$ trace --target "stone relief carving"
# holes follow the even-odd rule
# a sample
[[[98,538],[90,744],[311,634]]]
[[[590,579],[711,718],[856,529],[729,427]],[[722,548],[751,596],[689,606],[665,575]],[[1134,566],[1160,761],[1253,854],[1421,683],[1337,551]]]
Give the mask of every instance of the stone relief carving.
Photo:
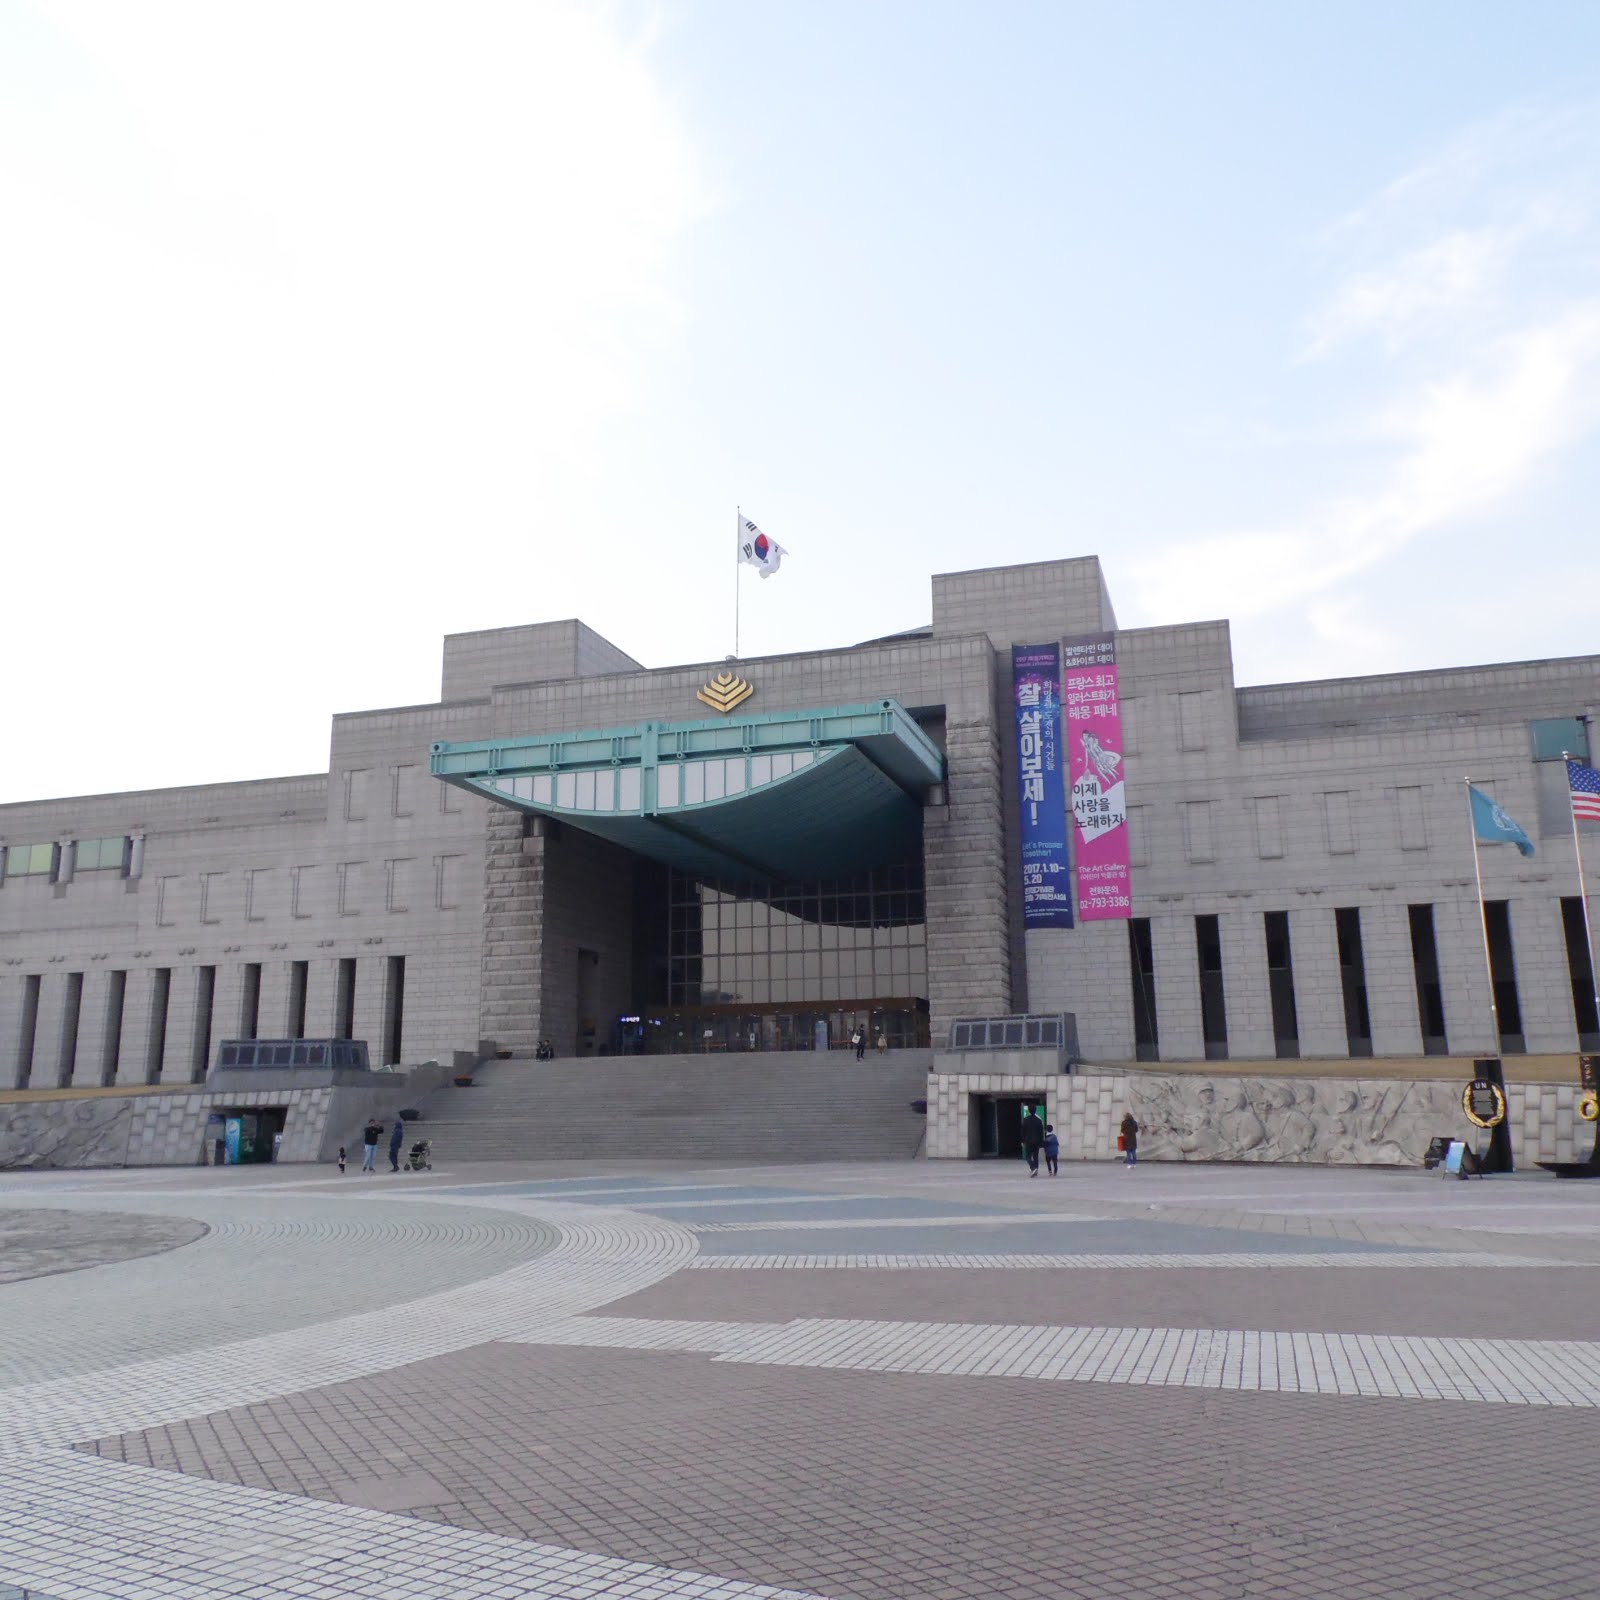
[[[1473,1133],[1461,1112],[1458,1088],[1448,1083],[1365,1080],[1220,1078],[1130,1075],[1126,1084],[1127,1103],[1140,1124],[1140,1154],[1154,1159],[1416,1165],[1435,1134],[1466,1138]]]

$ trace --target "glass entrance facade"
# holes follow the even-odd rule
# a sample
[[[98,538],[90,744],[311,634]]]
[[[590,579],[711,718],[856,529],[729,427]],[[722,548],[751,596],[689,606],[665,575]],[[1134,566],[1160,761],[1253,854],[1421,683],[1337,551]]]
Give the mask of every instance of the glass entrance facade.
[[[628,1051],[795,1050],[845,1047],[858,1027],[874,1049],[880,1032],[889,1048],[928,1042],[926,920],[921,862],[911,861],[835,880],[798,884],[724,885],[672,870],[667,880],[667,1003],[631,1019],[617,1048]]]

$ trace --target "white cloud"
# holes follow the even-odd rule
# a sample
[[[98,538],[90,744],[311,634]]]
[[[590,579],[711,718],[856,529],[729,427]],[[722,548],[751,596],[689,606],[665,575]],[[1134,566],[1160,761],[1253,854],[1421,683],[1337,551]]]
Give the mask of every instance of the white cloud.
[[[1511,495],[1547,458],[1593,427],[1597,419],[1597,373],[1600,369],[1600,300],[1574,306],[1554,320],[1504,340],[1479,363],[1424,386],[1405,403],[1389,406],[1380,427],[1403,451],[1372,490],[1327,502],[1280,529],[1245,532],[1185,542],[1133,567],[1142,609],[1154,615],[1229,615],[1246,619],[1305,600],[1393,556],[1419,536],[1465,522]],[[1338,614],[1338,607],[1323,608],[1324,624]]]
[[[1543,212],[1534,212],[1523,224],[1454,230],[1379,267],[1355,273],[1339,287],[1329,304],[1313,317],[1309,356],[1321,356],[1345,341],[1368,333],[1381,337],[1392,349],[1420,334],[1436,329],[1482,304],[1503,279],[1513,252],[1546,221]]]

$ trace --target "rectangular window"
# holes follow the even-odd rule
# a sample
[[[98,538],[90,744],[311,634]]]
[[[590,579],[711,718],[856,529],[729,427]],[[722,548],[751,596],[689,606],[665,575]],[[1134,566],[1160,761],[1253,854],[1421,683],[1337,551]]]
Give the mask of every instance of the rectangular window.
[[[75,1069],[84,977],[82,972],[67,973],[59,1057],[57,1065],[57,1086],[65,1088],[71,1085]]]
[[[1579,717],[1532,720],[1529,725],[1533,761],[1561,761],[1564,752],[1572,758],[1588,763],[1589,757],[1588,727],[1585,720]]]
[[[1353,1057],[1371,1057],[1372,1045],[1359,908],[1348,907],[1335,909],[1337,946],[1340,965],[1344,1015],[1349,1053]]]
[[[208,1071],[213,1031],[216,978],[216,966],[204,965],[197,968],[196,1009],[196,1024],[194,1032],[194,1045],[191,1063],[191,1082],[203,1083]]]
[[[126,993],[127,971],[119,969],[110,972],[106,1006],[105,1025],[101,1061],[99,1065],[99,1081],[102,1086],[110,1087],[115,1084],[120,1061],[122,1032]]]
[[[178,888],[181,878],[177,875],[165,875],[157,879],[156,908],[155,921],[158,926],[175,926],[176,903]]]
[[[221,872],[208,872],[200,874],[200,914],[199,919],[202,924],[218,924],[221,920],[222,881],[227,875]]]
[[[1187,860],[1193,864],[1207,863],[1215,860],[1215,847],[1213,833],[1213,801],[1203,800],[1185,802],[1183,807]]]
[[[1299,1047],[1297,1011],[1294,987],[1289,914],[1284,910],[1263,913],[1265,949],[1276,1056],[1280,1058],[1299,1058]]]
[[[411,798],[418,769],[416,764],[401,764],[391,767],[391,816],[397,818],[413,816]]]
[[[1520,1013],[1520,997],[1516,978],[1509,901],[1488,899],[1483,905],[1483,918],[1489,946],[1490,962],[1502,1054],[1520,1054],[1526,1052]]]
[[[76,870],[80,872],[102,870],[125,871],[131,841],[125,836],[77,840]]]
[[[457,908],[459,895],[459,882],[463,857],[458,854],[434,856],[434,901],[437,909],[452,910]]]
[[[313,915],[314,874],[318,869],[313,865],[300,865],[291,869],[291,914],[294,919],[307,919]]]
[[[1446,1025],[1435,935],[1433,904],[1409,905],[1408,912],[1413,961],[1413,971],[1424,1052],[1431,1055],[1447,1054]]]
[[[1254,814],[1256,846],[1259,859],[1278,859],[1284,856],[1284,841],[1280,797],[1275,795],[1253,797],[1252,804]]]
[[[1395,790],[1400,848],[1404,850],[1426,850],[1428,846],[1424,792],[1421,785],[1399,787]]]
[[[1219,922],[1217,915],[1196,915],[1195,923],[1201,997],[1202,1027],[1207,1059],[1228,1059],[1226,1007]]]
[[[335,1013],[335,1037],[348,1040],[354,1036],[355,990],[357,971],[357,962],[355,958],[341,958],[338,964]]]
[[[1199,751],[1205,749],[1205,697],[1203,691],[1179,692],[1178,698],[1179,748],[1184,751]]]
[[[1123,696],[1120,701],[1122,735],[1124,755],[1140,753],[1142,730],[1145,707],[1143,696]]]
[[[385,862],[386,894],[386,908],[390,913],[406,912],[410,909],[415,858],[393,858]]]
[[[293,1039],[305,1038],[305,1027],[307,1008],[307,994],[309,982],[309,962],[301,960],[290,962],[289,1022],[289,1036]]]
[[[402,1059],[405,971],[405,956],[389,956],[386,961],[384,1001],[384,1063],[398,1065]]]
[[[240,1020],[240,1036],[244,1039],[256,1039],[259,1035],[259,1020],[262,968],[261,963],[248,963],[244,965]]]
[[[370,774],[369,769],[350,769],[344,775],[344,820],[349,821],[365,820],[367,813],[367,791]]]
[[[338,914],[342,916],[353,916],[361,913],[363,879],[366,866],[366,862],[345,862],[338,865]]]
[[[6,877],[39,876],[54,880],[58,870],[60,850],[59,843],[48,842],[34,844],[8,845],[6,849],[5,867]]]
[[[266,910],[268,899],[271,869],[252,869],[245,873],[245,921],[250,922],[260,922],[266,920]]]
[[[1128,926],[1136,1059],[1144,1061],[1159,1061],[1159,1036],[1154,978],[1153,949],[1150,918],[1131,918]]]
[[[30,974],[23,978],[22,1014],[20,1023],[16,1072],[16,1083],[19,1090],[30,1087],[36,1042],[37,1020],[42,980],[40,975]]]
[[[164,1063],[172,973],[170,968],[157,968],[152,975],[152,997],[147,1044],[144,1081],[149,1086],[160,1082]]]
[[[1600,1051],[1600,1003],[1597,999],[1596,980],[1584,924],[1584,906],[1580,896],[1562,897],[1560,904],[1576,1026],[1581,1050],[1588,1052]]]
[[[1322,796],[1327,851],[1330,855],[1353,854],[1356,850],[1354,795],[1348,791],[1327,791]]]

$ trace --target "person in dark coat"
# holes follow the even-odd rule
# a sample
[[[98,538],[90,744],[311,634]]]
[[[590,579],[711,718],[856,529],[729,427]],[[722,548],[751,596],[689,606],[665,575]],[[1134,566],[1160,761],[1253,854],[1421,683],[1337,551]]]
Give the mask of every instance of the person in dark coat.
[[[364,1156],[362,1168],[363,1172],[376,1170],[375,1165],[376,1149],[382,1132],[381,1125],[375,1117],[369,1117],[363,1131]]]
[[[1045,1140],[1044,1125],[1035,1108],[1030,1106],[1022,1120],[1021,1129],[1022,1143],[1032,1178],[1038,1176],[1040,1152]]]
[[[1120,1125],[1120,1132],[1123,1142],[1125,1165],[1130,1168],[1137,1163],[1137,1146],[1139,1125],[1130,1110],[1124,1116]]]
[[[1060,1141],[1053,1125],[1047,1124],[1045,1128],[1043,1150],[1047,1170],[1050,1176],[1058,1175],[1058,1164]]]
[[[398,1172],[400,1167],[399,1158],[405,1135],[405,1126],[403,1120],[397,1117],[391,1132],[388,1148],[392,1171]]]

